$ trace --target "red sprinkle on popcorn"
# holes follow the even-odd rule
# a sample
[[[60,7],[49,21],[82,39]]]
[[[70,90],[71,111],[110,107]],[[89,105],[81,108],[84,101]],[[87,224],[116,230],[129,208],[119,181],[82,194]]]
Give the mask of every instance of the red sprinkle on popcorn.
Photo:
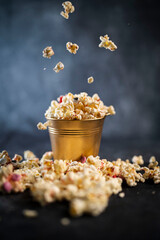
[[[60,96],[59,99],[59,103],[62,103],[63,96]]]
[[[11,179],[13,181],[19,181],[21,179],[21,175],[17,174],[12,174]]]
[[[105,163],[101,161],[101,168],[103,168],[104,164]]]
[[[117,175],[114,175],[111,177],[116,178],[117,178]]]
[[[12,187],[12,186],[10,182],[6,181],[3,185],[4,190],[9,193],[10,191],[11,193]]]
[[[81,158],[81,163],[85,163],[86,162],[86,158],[87,157],[83,156]]]

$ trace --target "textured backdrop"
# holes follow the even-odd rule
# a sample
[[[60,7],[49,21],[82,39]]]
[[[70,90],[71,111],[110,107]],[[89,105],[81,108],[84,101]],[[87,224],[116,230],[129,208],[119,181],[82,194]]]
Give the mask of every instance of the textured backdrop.
[[[159,105],[160,101],[159,86],[159,72],[160,39],[159,22],[160,19],[158,1],[141,0],[114,0],[110,1],[104,0],[89,1],[81,0],[72,0],[73,4],[77,10],[71,15],[69,20],[64,19],[60,14],[62,1],[56,0],[22,0],[6,0],[0,2],[0,52],[1,56],[0,73],[0,133],[4,134],[11,131],[17,131],[40,134],[36,128],[37,122],[45,120],[43,115],[51,100],[59,96],[69,92],[78,93],[82,91],[86,91],[91,95],[97,92],[106,105],[114,104],[117,114],[106,119],[103,135],[109,138],[122,138],[151,139],[159,138],[160,134],[159,119],[160,114]],[[99,40],[99,35],[108,34],[113,41],[117,44],[118,48],[115,52],[98,48]],[[69,41],[77,44],[81,47],[76,55],[71,55],[65,48],[65,44]],[[42,58],[42,51],[45,47],[52,45],[55,53],[51,60]],[[52,69],[58,61],[62,61],[66,67],[57,75]],[[92,75],[96,81],[90,85],[87,82],[87,78]],[[45,72],[42,68],[47,68]]]

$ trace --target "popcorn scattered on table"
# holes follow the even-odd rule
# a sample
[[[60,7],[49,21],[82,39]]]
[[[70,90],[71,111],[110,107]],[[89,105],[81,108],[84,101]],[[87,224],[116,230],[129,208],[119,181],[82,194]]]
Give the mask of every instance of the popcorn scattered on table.
[[[88,80],[89,85],[90,84],[94,82],[94,78],[93,77],[89,77]]]
[[[58,102],[56,101],[52,101],[50,106],[46,112],[45,115],[46,118],[64,119],[69,120],[78,119],[76,120],[90,119],[104,118],[106,115],[111,115],[115,114],[114,107],[112,106],[106,107],[100,99],[98,95],[99,94],[94,94],[91,98],[88,94],[84,92],[81,92],[83,93],[73,95],[72,93],[69,93],[64,96],[60,96],[60,98],[58,98]]]
[[[9,156],[7,151],[5,150],[1,152],[0,155],[0,165],[4,164],[8,163],[7,164],[11,162],[11,158]]]
[[[125,193],[124,192],[120,192],[122,193],[119,193],[119,197],[124,198],[125,197]]]
[[[61,220],[61,224],[65,226],[69,225],[70,223],[70,222],[69,218],[62,218]]]
[[[96,216],[103,212],[108,205],[109,197],[113,194],[119,194],[120,197],[124,197],[124,193],[122,192],[122,182],[125,181],[130,186],[136,186],[138,182],[145,182],[146,179],[153,179],[154,183],[160,183],[160,167],[156,164],[150,168],[146,167],[142,167],[136,163],[132,163],[128,160],[124,161],[120,159],[112,162],[105,159],[101,159],[98,157],[88,156],[87,158],[83,156],[80,162],[69,160],[53,160],[53,152],[46,152],[42,157],[40,161],[31,151],[28,150],[24,152],[24,161],[18,162],[13,161],[0,165],[0,191],[7,193],[14,192],[22,192],[29,188],[34,199],[43,205],[58,201],[66,200],[70,202],[70,214],[73,216],[80,216],[86,213]],[[27,209],[23,212],[26,217],[35,217],[39,214],[36,211]],[[62,225],[68,224],[68,220],[61,220]],[[157,162],[153,156],[150,161],[154,163]],[[9,157],[8,153],[5,150],[5,154]]]
[[[143,157],[140,155],[139,156],[135,156],[132,158],[132,162],[139,165],[143,165],[144,163]]]
[[[108,35],[103,36],[105,37],[101,36],[100,37],[101,43],[99,45],[100,48],[104,47],[105,48],[110,50],[111,51],[115,51],[117,48],[118,47],[114,44],[115,43],[110,40],[109,39]]]
[[[46,47],[43,51],[43,57],[45,58],[49,58],[50,59],[54,54],[54,52],[51,46]]]
[[[68,19],[69,17],[69,13],[73,13],[75,10],[75,8],[70,1],[65,1],[67,2],[62,3],[62,5],[64,9],[65,10],[60,13],[64,18]]]
[[[25,209],[24,211],[23,209],[23,215],[26,217],[30,218],[34,218],[38,216],[38,212],[34,210]]]
[[[79,46],[78,45],[74,43],[74,44],[71,42],[67,42],[66,45],[66,49],[71,53],[76,54],[79,48]]]
[[[57,74],[59,71],[64,69],[64,64],[62,62],[58,62],[57,64],[53,69]]]

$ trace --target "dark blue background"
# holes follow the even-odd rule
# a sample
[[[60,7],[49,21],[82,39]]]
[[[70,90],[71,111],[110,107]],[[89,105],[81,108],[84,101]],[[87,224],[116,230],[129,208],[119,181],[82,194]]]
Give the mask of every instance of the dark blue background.
[[[93,1],[87,0],[73,0],[76,10],[67,21],[59,14],[62,9],[61,1],[57,0],[6,0],[0,2],[0,52],[1,56],[0,71],[0,130],[1,136],[11,131],[32,133],[41,135],[36,128],[36,124],[40,121],[45,121],[43,114],[48,107],[52,99],[69,92],[78,93],[82,91],[86,91],[91,95],[97,92],[106,105],[114,104],[117,114],[114,116],[106,119],[103,135],[109,139],[158,139],[160,136],[159,117],[160,113],[159,106],[160,101],[159,86],[159,71],[160,39],[159,22],[160,18],[158,1],[140,0],[114,0],[110,1],[100,0]],[[99,35],[108,34],[113,41],[117,44],[118,48],[115,52],[98,48],[99,40]],[[69,41],[79,44],[80,48],[76,55],[71,55],[65,48],[65,44]],[[49,45],[53,46],[55,53],[51,60],[42,58],[42,50]],[[63,61],[65,68],[57,75],[52,69],[58,61]],[[90,85],[87,82],[87,78],[92,75],[96,81]],[[46,67],[46,72],[42,69]]]

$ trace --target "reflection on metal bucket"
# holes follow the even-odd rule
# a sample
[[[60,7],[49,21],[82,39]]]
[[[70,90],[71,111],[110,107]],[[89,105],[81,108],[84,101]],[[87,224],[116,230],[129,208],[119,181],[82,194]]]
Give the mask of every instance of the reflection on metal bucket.
[[[86,156],[86,157],[90,155],[97,156],[99,152],[102,131],[104,120],[106,118],[91,120],[59,120],[49,118],[49,129],[52,151],[53,151],[54,159],[61,159],[66,160],[64,159],[73,160],[80,160],[80,159],[82,155]]]

